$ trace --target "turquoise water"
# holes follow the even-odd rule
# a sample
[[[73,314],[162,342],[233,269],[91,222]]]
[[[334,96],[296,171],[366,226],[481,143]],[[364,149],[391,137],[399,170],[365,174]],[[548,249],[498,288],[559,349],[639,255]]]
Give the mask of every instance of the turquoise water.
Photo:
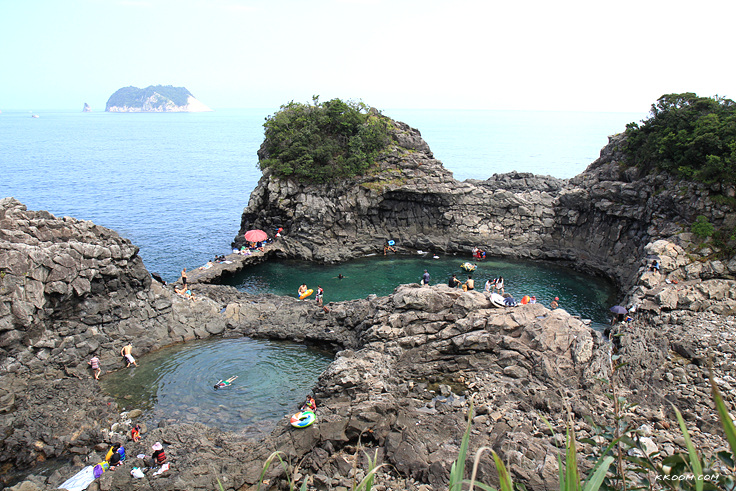
[[[262,172],[257,168],[257,151],[263,139],[263,121],[278,108],[264,109],[219,110],[211,113],[96,113],[36,111],[40,118],[31,118],[28,112],[0,112],[0,197],[14,196],[33,210],[46,210],[58,216],[72,216],[112,228],[138,246],[146,267],[169,281],[177,279],[182,267],[198,267],[218,254],[227,253],[240,225],[240,216]],[[646,114],[515,111],[387,110],[383,113],[419,129],[435,155],[459,179],[486,179],[493,174],[515,170],[566,178],[582,172],[597,156],[607,141],[607,136],[624,130],[627,123],[641,120]]]
[[[381,296],[390,294],[399,284],[418,283],[425,268],[431,275],[431,284],[446,283],[454,272],[463,283],[469,274],[459,267],[465,261],[474,262],[478,267],[472,275],[477,289],[482,290],[487,279],[503,276],[506,293],[510,293],[519,301],[523,295],[535,295],[538,302],[548,306],[554,297],[560,297],[559,305],[572,314],[591,320],[600,328],[608,322],[609,308],[617,303],[615,286],[610,281],[546,262],[516,261],[489,258],[482,261],[476,261],[460,256],[444,256],[434,260],[431,255],[411,256],[380,255],[360,259],[337,265],[315,264],[297,261],[273,261],[256,265],[229,279],[228,283],[242,291],[254,294],[267,293],[297,297],[297,289],[303,283],[315,291],[319,285],[324,289],[324,303],[368,297],[371,293]],[[313,295],[305,301],[314,301]],[[338,278],[339,273],[343,275],[343,279]]]
[[[269,430],[273,424],[285,415],[293,414],[316,383],[319,376],[334,358],[331,353],[291,343],[239,338],[195,341],[162,349],[137,359],[139,367],[119,370],[101,377],[103,390],[115,397],[121,410],[140,409],[144,411],[144,419],[149,425],[168,419],[190,423],[197,422],[231,431],[243,431],[254,434]],[[234,376],[238,377],[230,387],[214,390],[213,385],[220,381]]]

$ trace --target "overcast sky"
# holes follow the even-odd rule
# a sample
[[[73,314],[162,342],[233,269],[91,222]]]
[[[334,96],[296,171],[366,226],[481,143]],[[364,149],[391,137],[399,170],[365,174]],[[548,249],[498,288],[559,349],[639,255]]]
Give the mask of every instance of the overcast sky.
[[[276,108],[290,101],[307,102],[316,94],[324,101],[335,97],[362,101],[378,108],[565,110],[646,112],[655,100],[665,93],[687,92],[736,98],[736,69],[732,20],[736,11],[736,2],[723,0],[679,1],[622,0],[615,2],[585,1],[361,0],[0,0],[0,110],[75,109],[88,102],[94,110],[103,110],[109,96],[123,86],[173,85],[184,86],[211,108]]]

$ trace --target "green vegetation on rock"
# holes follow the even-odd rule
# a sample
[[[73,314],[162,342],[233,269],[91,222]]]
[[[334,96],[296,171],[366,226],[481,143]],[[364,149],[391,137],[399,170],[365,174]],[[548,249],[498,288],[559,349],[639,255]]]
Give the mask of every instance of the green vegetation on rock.
[[[695,93],[665,94],[652,106],[650,118],[641,125],[634,123],[627,125],[625,151],[631,163],[649,172],[656,170],[667,171],[679,177],[709,183],[719,182],[726,183],[736,183],[736,102],[720,97],[698,97]]]
[[[167,99],[177,106],[185,106],[188,102],[188,97],[193,96],[185,87],[174,87],[170,85],[154,85],[142,89],[131,86],[121,88],[111,95],[106,104],[106,111],[113,107],[126,107],[141,108],[148,99],[155,94],[158,94],[164,99],[159,102],[166,105]]]
[[[265,139],[259,155],[259,167],[263,170],[269,169],[278,177],[295,179],[299,181],[320,183],[342,178],[361,175],[373,166],[380,152],[385,149],[390,141],[388,130],[390,120],[361,102],[343,102],[340,98],[321,103],[315,95],[312,105],[292,102],[282,106],[278,112],[268,117],[264,123]]]

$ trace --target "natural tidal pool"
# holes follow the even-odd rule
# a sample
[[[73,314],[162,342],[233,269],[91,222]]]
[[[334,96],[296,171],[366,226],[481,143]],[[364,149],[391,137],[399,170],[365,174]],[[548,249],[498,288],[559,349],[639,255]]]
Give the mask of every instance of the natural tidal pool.
[[[426,268],[431,276],[431,284],[446,283],[454,273],[461,282],[467,281],[468,273],[461,268],[461,264],[467,261],[477,265],[477,269],[472,273],[476,290],[483,290],[486,280],[502,276],[504,280],[505,290],[519,300],[525,295],[537,296],[537,302],[549,306],[554,297],[559,297],[559,305],[570,313],[592,321],[593,327],[602,330],[609,320],[609,308],[617,303],[617,292],[614,284],[604,278],[590,275],[547,262],[517,261],[496,259],[474,260],[466,256],[441,256],[437,260],[430,254],[414,256],[396,255],[367,257],[335,265],[288,260],[282,261],[270,261],[250,267],[225,281],[245,292],[255,294],[271,293],[296,297],[297,288],[304,282],[309,288],[316,290],[318,285],[324,289],[324,303],[364,298],[371,294],[381,296],[390,295],[399,284],[419,283],[423,272]],[[313,294],[304,301],[314,301]]]
[[[197,422],[230,431],[243,431],[254,434],[270,430],[274,423],[285,415],[295,413],[307,394],[311,392],[321,374],[333,359],[332,353],[293,343],[239,338],[195,341],[168,347],[146,355],[137,360],[139,366],[120,370],[101,377],[102,388],[114,397],[122,410],[142,409],[147,424],[156,424],[163,419],[190,423]],[[238,376],[231,386],[215,390],[213,386],[219,381]]]

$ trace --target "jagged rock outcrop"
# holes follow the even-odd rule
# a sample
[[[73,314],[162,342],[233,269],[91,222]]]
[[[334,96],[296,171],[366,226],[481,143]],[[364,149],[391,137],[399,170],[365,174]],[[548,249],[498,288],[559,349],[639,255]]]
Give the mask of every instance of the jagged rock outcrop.
[[[475,245],[496,256],[569,261],[574,267],[604,274],[614,279],[625,289],[632,285],[642,264],[645,245],[660,239],[670,239],[702,214],[717,227],[736,227],[736,215],[729,205],[710,200],[711,192],[736,197],[734,186],[718,184],[710,187],[701,184],[680,182],[664,175],[640,175],[637,169],[623,166],[620,148],[623,135],[612,137],[599,158],[582,174],[569,180],[519,173],[495,175],[485,181],[471,180],[459,182],[436,160],[417,130],[398,123],[393,146],[380,162],[377,172],[332,184],[313,185],[276,178],[266,171],[253,192],[241,219],[241,230],[234,244],[242,243],[242,233],[251,228],[269,230],[284,229],[280,243],[285,255],[312,260],[332,262],[381,251],[385,239],[394,239],[401,248],[468,253]],[[735,263],[728,263],[723,274],[736,277]]]
[[[82,112],[92,112],[92,110],[91,106],[87,103],[85,101]]]
[[[24,467],[32,463],[83,449],[105,440],[102,431],[115,415],[115,409],[91,379],[87,362],[93,354],[98,355],[106,372],[120,365],[119,350],[126,341],[134,340],[139,355],[166,345],[222,332],[226,323],[219,315],[219,305],[205,299],[194,304],[153,283],[138,254],[138,248],[114,232],[87,221],[66,217],[57,218],[47,212],[33,212],[12,198],[0,199],[0,373],[3,383],[0,389],[0,420],[7,431],[0,442],[0,460]],[[61,412],[59,406],[75,409]]]

